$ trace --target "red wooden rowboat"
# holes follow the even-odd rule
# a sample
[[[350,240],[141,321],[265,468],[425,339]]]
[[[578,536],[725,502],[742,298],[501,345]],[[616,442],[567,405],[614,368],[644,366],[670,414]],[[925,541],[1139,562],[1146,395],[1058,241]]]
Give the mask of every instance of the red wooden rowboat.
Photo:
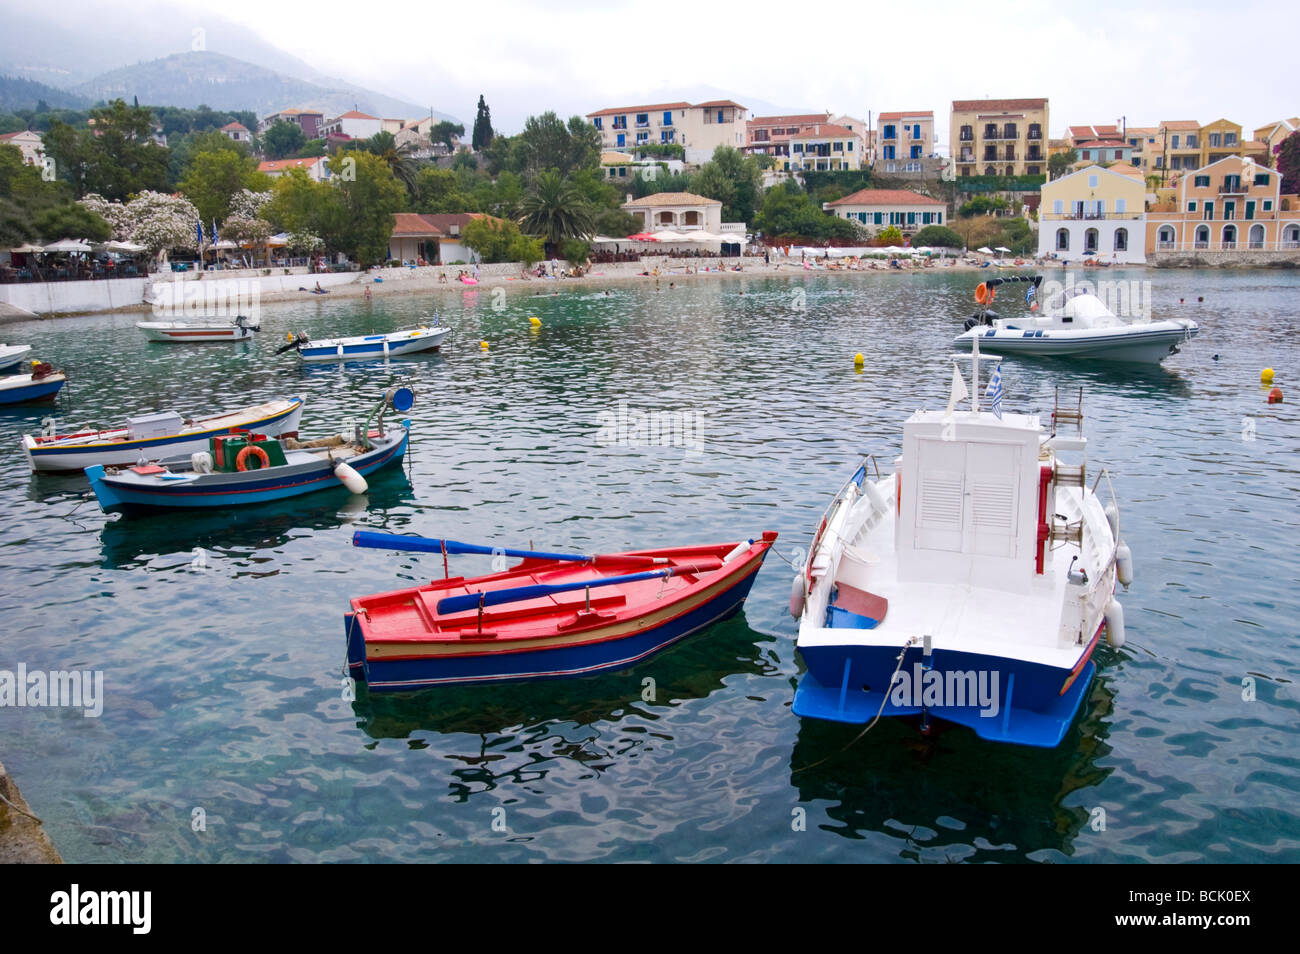
[[[502,553],[523,558],[511,569],[476,578],[451,577],[420,586],[353,599],[345,619],[350,674],[375,690],[408,690],[437,685],[579,676],[625,668],[739,610],[777,534],[769,530],[758,540],[590,556],[501,550],[441,540],[359,532],[354,537],[355,545],[439,553]]]

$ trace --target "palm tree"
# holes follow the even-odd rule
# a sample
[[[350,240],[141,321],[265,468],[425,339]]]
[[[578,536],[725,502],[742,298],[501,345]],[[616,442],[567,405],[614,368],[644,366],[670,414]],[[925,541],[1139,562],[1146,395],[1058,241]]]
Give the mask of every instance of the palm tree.
[[[551,254],[557,252],[565,238],[589,236],[594,232],[594,215],[590,205],[572,184],[565,180],[554,169],[538,174],[533,189],[521,202],[522,226],[527,233],[542,236]]]
[[[381,131],[370,138],[366,143],[368,150],[386,163],[393,174],[406,188],[409,194],[413,194],[416,176],[419,170],[419,164],[414,155],[416,144],[409,141],[398,146],[392,133]]]

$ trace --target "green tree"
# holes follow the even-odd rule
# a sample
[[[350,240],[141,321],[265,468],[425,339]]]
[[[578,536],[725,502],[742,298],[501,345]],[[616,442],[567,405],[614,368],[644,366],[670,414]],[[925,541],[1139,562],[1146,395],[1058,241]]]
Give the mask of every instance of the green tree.
[[[118,98],[107,106],[91,110],[92,125],[78,129],[55,120],[44,138],[46,154],[54,159],[58,175],[71,184],[78,198],[92,192],[117,200],[145,190],[163,189],[167,186],[168,150],[152,140],[153,112],[146,107],[129,107]]]
[[[313,158],[325,156],[327,152],[326,141],[322,138],[307,141],[297,152],[292,158]]]
[[[1275,148],[1276,160],[1276,169],[1282,175],[1281,194],[1290,195],[1300,194],[1300,132],[1294,132]]]
[[[34,216],[33,225],[38,235],[44,236],[51,240],[68,237],[100,242],[107,240],[111,235],[111,228],[103,218],[78,204],[70,202],[48,208]]]
[[[336,228],[335,221],[342,218],[341,207],[337,190],[331,184],[315,182],[303,169],[295,168],[276,178],[272,188],[272,199],[260,211],[261,216],[271,222],[277,229],[292,233],[322,235],[327,228]]]
[[[562,253],[566,261],[573,266],[580,266],[585,264],[590,257],[592,247],[590,243],[581,239],[572,238],[564,241],[562,248]]]
[[[745,156],[733,147],[720,146],[715,149],[711,161],[705,164],[693,178],[694,190],[705,196],[723,202],[722,216],[725,221],[749,222],[753,220],[762,192],[762,173],[756,160]]]
[[[18,147],[3,144],[0,148],[0,248],[17,246],[27,241],[42,238],[53,240],[63,236],[41,234],[34,223],[44,212],[72,201],[72,189],[65,183],[44,182],[39,168],[26,164]]]
[[[1077,150],[1070,148],[1053,155],[1048,159],[1048,170],[1050,179],[1057,179],[1069,173],[1070,169],[1078,160]]]
[[[512,221],[493,218],[479,218],[467,223],[461,231],[461,237],[464,244],[478,254],[485,263],[507,262],[517,260],[518,243],[523,237],[518,226]]]
[[[912,237],[912,245],[916,247],[929,247],[962,248],[964,244],[962,237],[958,232],[946,226],[930,225],[922,228]]]
[[[258,171],[258,162],[250,156],[241,155],[238,151],[220,150],[194,154],[179,187],[193,203],[204,221],[223,220],[230,214],[230,202],[235,195],[246,189],[256,192],[271,189],[271,178]]]
[[[261,135],[260,140],[263,151],[268,159],[281,159],[295,156],[307,143],[306,137],[299,125],[283,120],[277,120]]]
[[[429,134],[431,142],[436,143],[441,142],[445,144],[449,151],[453,149],[456,139],[464,135],[464,125],[444,120],[439,122],[432,127]]]
[[[413,196],[416,177],[419,171],[420,165],[414,157],[416,147],[414,143],[408,142],[398,146],[393,133],[382,131],[366,140],[365,147],[368,151],[382,159],[394,175]]]
[[[524,230],[543,239],[549,251],[558,249],[565,238],[590,236],[594,230],[594,218],[591,207],[574,186],[553,169],[537,174],[533,189],[524,199],[521,208]]]
[[[875,234],[874,239],[879,245],[900,245],[903,241],[904,236],[900,228],[892,225],[883,229],[879,232]]]
[[[524,129],[517,138],[520,144],[517,157],[512,153],[510,158],[521,163],[523,167],[511,169],[533,177],[553,168],[564,178],[583,168],[599,169],[601,142],[599,132],[579,115],[571,117],[567,125],[551,110],[539,116],[531,116],[526,120]]]
[[[767,238],[781,240],[819,242],[831,239],[854,239],[858,233],[849,221],[826,213],[791,179],[766,192],[762,206],[755,218],[754,225]]]
[[[393,214],[406,207],[408,200],[407,192],[383,160],[362,150],[353,149],[338,153],[330,162],[331,175],[335,177],[333,186],[339,197],[343,218],[342,222],[331,222],[319,232],[329,245],[355,257],[364,267],[385,260],[394,223]]]
[[[478,103],[472,135],[472,147],[476,152],[484,149],[490,144],[493,138],[490,111],[481,93]]]
[[[460,191],[455,172],[430,166],[426,166],[417,173],[412,191],[412,201],[416,211],[427,214],[440,213],[453,213],[477,211],[471,198]]]

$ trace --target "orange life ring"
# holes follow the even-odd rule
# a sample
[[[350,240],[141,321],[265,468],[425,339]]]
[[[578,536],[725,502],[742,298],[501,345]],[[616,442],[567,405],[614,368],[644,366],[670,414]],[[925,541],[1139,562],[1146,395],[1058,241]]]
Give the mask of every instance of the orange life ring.
[[[259,457],[260,463],[257,469],[265,468],[270,466],[270,460],[269,456],[265,450],[259,446],[255,445],[249,445],[240,450],[236,458],[236,469],[241,472],[248,471],[247,461],[249,457]]]
[[[982,281],[975,290],[974,297],[977,304],[984,305],[990,300],[989,297],[990,288]]]

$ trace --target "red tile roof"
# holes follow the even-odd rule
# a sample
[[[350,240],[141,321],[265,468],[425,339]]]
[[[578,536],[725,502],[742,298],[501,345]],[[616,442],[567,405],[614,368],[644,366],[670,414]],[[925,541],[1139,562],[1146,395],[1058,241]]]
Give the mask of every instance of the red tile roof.
[[[742,105],[731,100],[714,100],[701,103],[694,105],[698,108],[732,107],[740,109],[745,109]]]
[[[453,228],[457,226],[461,229],[471,221],[478,219],[493,219],[494,217],[481,213],[454,213],[438,214],[394,213],[394,228],[391,237],[400,238],[454,238]]]
[[[879,114],[879,121],[883,122],[888,121],[895,121],[907,118],[928,118],[933,119],[933,111],[913,110],[915,111],[889,112],[883,112]]]
[[[876,189],[869,188],[860,190],[828,204],[832,206],[855,205],[935,205],[942,206],[946,205],[945,201],[906,190]]]
[[[852,138],[859,135],[847,127],[826,123],[821,123],[800,128],[798,132],[794,134],[779,133],[772,136],[773,141],[789,141],[816,138]]]
[[[375,120],[379,118],[354,110],[352,110],[340,115],[337,119],[352,119]]]
[[[324,161],[325,157],[313,157],[309,158],[294,158],[262,161],[259,165],[258,170],[264,173],[284,171],[295,168],[308,168],[318,162]]]
[[[995,99],[973,100],[952,100],[952,108],[953,112],[1034,110],[1045,108],[1048,102],[1047,98],[1028,98],[1024,99]]]
[[[1164,121],[1159,125],[1162,128],[1173,130],[1200,130],[1200,124],[1196,121]]]
[[[748,127],[798,126],[817,123],[823,123],[829,121],[830,113],[818,113],[816,114],[796,114],[775,116],[753,117],[746,123]]]
[[[231,122],[222,127],[221,126],[221,131],[228,131],[241,130],[247,132],[248,128],[237,122]]]
[[[689,108],[691,104],[684,102],[665,103],[605,109],[586,114],[588,118],[607,115],[629,113],[661,111],[672,109],[682,109]]]

